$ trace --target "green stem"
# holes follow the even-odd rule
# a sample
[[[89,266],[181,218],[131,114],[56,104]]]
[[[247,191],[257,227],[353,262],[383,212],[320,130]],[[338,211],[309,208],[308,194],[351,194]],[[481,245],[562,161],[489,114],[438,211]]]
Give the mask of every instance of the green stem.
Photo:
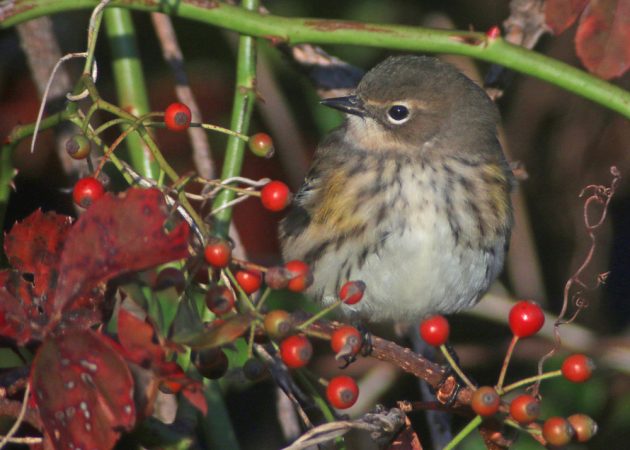
[[[449,443],[445,446],[443,450],[451,450],[455,448],[462,441],[475,429],[481,424],[482,420],[481,416],[477,416],[469,422]]]
[[[507,393],[512,391],[522,386],[526,385],[547,379],[557,377],[562,375],[561,370],[557,370],[549,372],[543,374],[530,377],[521,380],[517,382],[511,384],[502,389],[502,393]]]
[[[250,36],[241,36],[239,40],[236,75],[236,85],[234,91],[233,107],[230,125],[230,129],[237,133],[246,135],[248,130],[256,95],[255,89],[256,69],[256,40]],[[221,175],[222,179],[229,178],[240,174],[244,157],[245,142],[234,136],[230,136],[227,143],[226,152]],[[234,192],[227,190],[223,190],[217,196],[213,204],[213,210],[220,209],[215,216],[215,235],[226,237],[229,232],[229,225],[232,215],[232,208],[224,207],[236,197]],[[258,10],[258,0],[243,0],[242,5],[243,9]]]
[[[318,320],[322,318],[332,311],[338,308],[343,302],[339,300],[335,302],[319,311],[307,320],[295,328],[298,330],[304,330],[312,324]]]
[[[200,127],[206,130],[214,131],[238,138],[247,143],[250,139],[248,135],[236,132],[232,130],[226,128],[211,124],[203,123],[191,123],[189,127]]]
[[[440,345],[440,349],[444,356],[447,361],[451,367],[456,373],[465,383],[472,391],[476,390],[476,387],[463,372],[457,363],[453,358],[449,352],[445,345]]]
[[[509,68],[541,79],[589,99],[630,118],[630,93],[583,71],[551,58],[509,43],[501,39],[488,40],[483,33],[431,29],[413,27],[306,18],[289,18],[267,15],[219,2],[200,2],[193,0],[167,0],[159,2],[149,2],[138,0],[116,0],[113,5],[138,10],[163,13],[221,27],[252,36],[290,44],[304,43],[357,45],[411,51],[459,54],[502,65]],[[0,24],[0,30],[36,17],[78,9],[93,8],[97,4],[96,0],[16,0],[8,5],[3,12],[4,19]]]
[[[501,395],[503,394],[503,386],[509,363],[515,347],[519,339],[519,336],[514,335],[510,343],[505,356],[500,373],[496,387],[497,392]]]
[[[122,109],[137,117],[143,116],[149,112],[149,102],[141,63],[135,37],[135,30],[132,20],[130,11],[122,8],[107,8],[104,13],[106,29],[112,51],[113,61],[113,70],[117,91],[118,101]],[[126,144],[129,154],[129,161],[134,169],[138,171],[141,175],[148,178],[157,179],[158,173],[158,167],[151,152],[147,147],[141,136],[137,133],[131,133],[126,140]]]

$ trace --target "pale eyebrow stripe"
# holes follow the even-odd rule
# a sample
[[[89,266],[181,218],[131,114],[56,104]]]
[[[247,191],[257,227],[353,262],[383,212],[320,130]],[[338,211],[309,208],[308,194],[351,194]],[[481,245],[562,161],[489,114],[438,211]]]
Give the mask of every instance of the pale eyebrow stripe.
[[[376,106],[391,105],[401,105],[405,106],[409,108],[422,109],[427,109],[428,107],[427,102],[420,100],[415,99],[411,100],[401,100],[387,101],[367,100],[365,103],[368,105]]]

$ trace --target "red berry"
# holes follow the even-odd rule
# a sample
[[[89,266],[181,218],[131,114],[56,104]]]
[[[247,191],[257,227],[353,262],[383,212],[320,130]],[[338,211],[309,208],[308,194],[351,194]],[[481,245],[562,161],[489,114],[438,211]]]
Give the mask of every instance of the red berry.
[[[77,160],[85,159],[89,155],[91,148],[90,142],[87,137],[81,134],[74,135],[66,141],[66,151],[70,157]]]
[[[191,112],[188,106],[182,103],[174,102],[167,107],[164,114],[164,120],[167,128],[173,131],[184,131],[189,127],[191,120]]]
[[[272,289],[283,289],[287,287],[290,279],[291,275],[287,269],[283,266],[273,266],[269,267],[265,273],[265,281],[268,287]]]
[[[280,339],[286,336],[291,330],[293,326],[290,314],[284,310],[273,310],[266,314],[264,320],[264,328],[268,335],[273,339]]]
[[[420,325],[420,334],[423,340],[430,345],[435,346],[441,346],[447,342],[450,332],[450,327],[446,317],[439,315],[435,315],[422,321]]]
[[[500,397],[494,388],[489,386],[485,386],[479,388],[473,392],[471,400],[471,406],[475,413],[484,417],[493,415],[498,411],[500,404]]]
[[[339,409],[346,409],[354,405],[357,399],[358,399],[359,391],[357,384],[351,377],[343,375],[332,378],[328,384],[326,391],[326,395],[328,400],[333,407]]]
[[[585,442],[589,440],[597,433],[598,427],[596,422],[590,417],[584,414],[575,414],[568,417],[567,420],[571,425],[575,432],[575,437],[578,442]]]
[[[262,188],[261,193],[261,201],[263,206],[267,209],[275,212],[283,210],[290,202],[291,193],[287,185],[280,181],[271,181]]]
[[[74,203],[84,208],[87,208],[103,196],[105,191],[102,183],[94,177],[86,177],[77,181],[73,190],[73,199]]]
[[[499,26],[493,26],[486,31],[486,36],[490,39],[496,39],[500,37],[501,37],[501,30]]]
[[[349,325],[344,325],[333,332],[331,336],[331,348],[336,354],[346,347],[348,355],[355,355],[360,350],[362,343],[362,336],[358,329]]]
[[[284,266],[289,273],[289,280],[287,286],[288,289],[294,292],[302,292],[308,288],[312,284],[313,280],[309,265],[302,261],[298,260],[288,261]]]
[[[283,340],[280,345],[280,354],[283,362],[290,368],[299,368],[305,366],[309,361],[312,356],[313,352],[312,344],[310,342],[304,335],[293,335]]]
[[[568,444],[572,439],[575,432],[569,422],[565,419],[561,417],[551,417],[544,422],[542,432],[543,436],[548,443],[554,446],[563,446]]]
[[[339,297],[342,302],[349,305],[353,305],[359,302],[363,297],[366,285],[363,281],[358,280],[356,281],[349,281],[344,284],[341,288],[339,292]]]
[[[269,135],[265,133],[257,133],[249,137],[249,147],[252,152],[257,156],[268,158],[272,157],[274,153],[273,141]]]
[[[222,377],[227,372],[228,366],[228,359],[224,352],[219,348],[210,348],[191,353],[191,359],[200,374],[204,377],[210,379],[217,379]]]
[[[206,246],[204,250],[205,261],[214,268],[223,268],[228,266],[231,258],[231,248],[228,242],[219,238],[211,238]]]
[[[206,306],[216,315],[223,315],[231,311],[235,304],[235,298],[231,290],[226,286],[212,286],[206,294],[205,299]]]
[[[563,376],[568,380],[575,383],[581,383],[586,381],[590,378],[595,367],[594,361],[582,354],[575,354],[566,358],[563,363],[561,369]]]
[[[251,270],[240,270],[235,273],[235,277],[237,281],[243,290],[247,294],[251,294],[257,291],[260,287],[262,283],[262,276],[259,271]]]
[[[522,394],[513,399],[510,405],[510,414],[515,421],[522,425],[526,425],[536,420],[540,414],[540,403],[535,397],[526,394]]]
[[[528,337],[537,333],[543,326],[545,319],[544,313],[539,305],[532,301],[524,300],[516,303],[511,309],[509,315],[509,325],[514,335],[520,338]]]

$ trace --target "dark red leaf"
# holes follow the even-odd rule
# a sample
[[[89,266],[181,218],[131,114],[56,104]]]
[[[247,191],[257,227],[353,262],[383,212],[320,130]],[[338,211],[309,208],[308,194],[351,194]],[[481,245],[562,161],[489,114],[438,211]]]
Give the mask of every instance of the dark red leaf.
[[[198,381],[192,381],[184,387],[181,393],[187,400],[205,416],[207,415],[207,409],[208,407],[204,392],[202,383]]]
[[[90,330],[79,330],[46,340],[40,348],[34,360],[31,375],[33,394],[45,429],[55,448],[61,449],[74,448],[108,450],[114,446],[122,431],[129,430],[135,425],[135,407],[133,401],[133,384],[131,375],[123,359],[107,338]]]
[[[32,301],[31,296],[26,293],[28,297],[24,302],[20,301],[17,296],[22,287],[28,284],[23,281],[18,273],[14,271],[5,270],[0,272],[0,335],[15,339],[20,345],[25,343],[31,338],[31,328],[29,325],[29,317],[27,317],[25,305],[31,305]],[[16,286],[18,284],[22,286]]]
[[[165,350],[157,343],[154,327],[145,321],[139,319],[123,308],[120,308],[118,318],[118,339],[125,352],[125,358],[143,367],[147,368],[161,364],[165,357]]]
[[[555,35],[562,32],[572,25],[585,8],[589,1],[590,0],[547,0],[545,4],[545,15],[546,23]]]
[[[50,212],[44,213],[38,209],[21,222],[17,222],[6,236],[4,245],[6,254],[10,263],[14,269],[24,273],[34,274],[34,295],[40,297],[43,293],[48,292],[52,284],[56,282],[57,276],[56,271],[65,238],[71,226],[71,218]]]
[[[69,307],[76,300],[87,295],[101,283],[123,273],[140,270],[173,260],[187,257],[189,228],[185,222],[180,223],[168,235],[163,229],[169,214],[163,195],[158,189],[144,189],[132,188],[119,195],[107,194],[86,211],[77,221],[67,239],[61,256],[59,284],[55,296],[55,309],[59,312]]]
[[[585,67],[591,72],[604,79],[608,79],[620,76],[630,68],[630,2],[626,0],[598,0],[591,3],[582,16],[576,36],[576,51]]]

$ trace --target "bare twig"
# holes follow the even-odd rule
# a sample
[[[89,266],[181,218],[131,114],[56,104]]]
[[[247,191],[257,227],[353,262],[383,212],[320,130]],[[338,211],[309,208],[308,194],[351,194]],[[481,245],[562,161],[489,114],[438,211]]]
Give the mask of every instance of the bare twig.
[[[30,384],[27,384],[25,389],[21,408],[19,413],[14,423],[7,433],[0,441],[0,449],[4,448],[5,445],[11,440],[22,424],[28,407],[28,401],[30,393]]]
[[[580,312],[587,307],[588,303],[584,295],[585,291],[597,289],[604,279],[606,274],[598,275],[593,286],[581,278],[583,273],[591,262],[597,246],[596,236],[598,230],[606,219],[609,205],[621,180],[621,174],[615,166],[609,169],[613,178],[609,187],[598,185],[589,185],[582,190],[580,197],[588,196],[584,202],[583,211],[583,220],[591,245],[581,265],[569,279],[564,287],[562,308],[554,324],[554,347],[539,360],[538,367],[538,375],[542,374],[545,361],[554,355],[561,346],[560,327],[561,325],[573,322]],[[592,204],[599,204],[601,209],[595,221],[591,221]],[[567,319],[570,301],[576,308],[575,312]],[[533,395],[538,395],[540,384],[540,380],[533,386]]]
[[[405,423],[405,415],[399,408],[393,408],[390,410],[381,411],[374,413],[368,413],[359,419],[355,420],[345,420],[326,423],[309,430],[284,450],[299,450],[329,441],[341,436],[354,429],[366,431],[370,433],[373,439],[386,441],[392,438]]]
[[[163,57],[170,65],[176,80],[175,92],[178,99],[190,108],[192,115],[193,121],[201,121],[201,112],[190,86],[187,74],[184,69],[184,59],[172,23],[171,19],[168,15],[157,13],[152,13],[151,18],[162,49]],[[193,162],[198,173],[205,178],[214,178],[216,174],[216,169],[211,157],[211,148],[206,134],[201,128],[189,127],[188,132],[192,146]]]

